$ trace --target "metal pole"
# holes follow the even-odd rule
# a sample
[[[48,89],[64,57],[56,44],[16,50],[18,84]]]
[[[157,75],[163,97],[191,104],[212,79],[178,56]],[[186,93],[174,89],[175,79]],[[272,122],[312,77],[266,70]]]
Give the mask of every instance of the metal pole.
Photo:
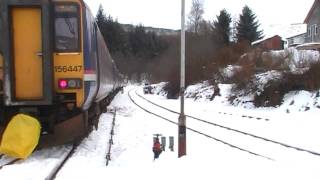
[[[184,100],[185,80],[185,0],[182,0],[181,9],[181,68],[180,72],[181,72],[180,78],[181,76],[180,83],[180,94],[181,106],[180,104],[181,109],[179,117],[178,137],[178,156],[179,158],[185,155],[186,155],[186,118],[184,112]]]

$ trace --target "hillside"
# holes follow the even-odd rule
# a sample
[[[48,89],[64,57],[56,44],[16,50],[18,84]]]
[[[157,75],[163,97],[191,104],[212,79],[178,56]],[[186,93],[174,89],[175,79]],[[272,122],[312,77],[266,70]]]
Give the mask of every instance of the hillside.
[[[162,28],[149,27],[145,27],[146,32],[154,32],[158,35],[176,35],[180,32],[175,30]],[[131,24],[121,24],[125,32],[129,32],[134,30],[135,26]]]
[[[298,50],[291,48],[286,50],[266,52],[261,55],[261,62],[260,66],[264,67],[263,69],[255,70],[253,74],[243,75],[243,72],[248,71],[246,66],[240,65],[230,65],[220,70],[220,77],[216,77],[214,81],[210,80],[194,84],[187,87],[185,93],[185,97],[197,101],[203,101],[217,103],[224,105],[240,106],[247,108],[267,107],[279,109],[288,113],[292,111],[316,111],[320,109],[320,95],[319,66],[320,56],[318,51],[306,50]],[[154,86],[154,93],[166,96],[165,87],[167,83],[161,83]],[[266,69],[264,64],[269,64]],[[245,60],[250,62],[252,60]]]

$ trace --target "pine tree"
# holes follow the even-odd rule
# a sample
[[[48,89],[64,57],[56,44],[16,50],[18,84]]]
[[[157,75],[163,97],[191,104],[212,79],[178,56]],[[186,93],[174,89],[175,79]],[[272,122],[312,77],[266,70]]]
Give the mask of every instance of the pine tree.
[[[138,56],[142,56],[146,47],[146,31],[144,26],[140,24],[134,28],[134,30],[129,33],[129,41],[131,49],[131,51],[134,55]]]
[[[237,28],[237,38],[238,42],[245,41],[252,42],[260,39],[263,38],[263,31],[258,31],[258,29],[260,25],[258,21],[256,20],[256,16],[248,6],[244,6],[243,10],[242,8],[242,13],[240,16],[239,23],[238,21]]]
[[[107,18],[103,8],[101,4],[100,4],[96,17],[96,21],[98,25],[98,26],[101,30],[105,27],[103,27],[105,23]]]
[[[126,36],[122,26],[121,25],[117,20],[112,20],[114,19],[110,16],[108,16],[106,20],[104,29],[105,33],[105,40],[109,45],[109,49],[111,53],[120,52],[120,51],[125,52],[126,50],[126,45],[125,40],[126,42]]]
[[[96,17],[96,21],[102,34],[111,54],[115,53],[120,51],[123,52],[127,50],[125,40],[126,42],[126,36],[121,24],[118,23],[117,20],[113,20],[113,19],[110,15],[107,17],[102,6],[100,4]]]
[[[231,30],[230,26],[231,20],[231,15],[224,9],[220,11],[220,15],[218,17],[217,15],[217,20],[213,22],[213,28],[214,34],[216,38],[215,38],[218,42],[223,44],[224,45],[229,45],[230,41],[230,36]]]

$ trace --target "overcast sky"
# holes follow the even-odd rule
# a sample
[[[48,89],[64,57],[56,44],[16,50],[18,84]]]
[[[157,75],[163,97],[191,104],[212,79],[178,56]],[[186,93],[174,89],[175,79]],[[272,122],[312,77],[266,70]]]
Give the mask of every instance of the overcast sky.
[[[94,15],[95,15],[101,3],[106,13],[117,19],[119,23],[137,24],[141,23],[145,26],[149,26],[173,29],[180,29],[181,0],[85,0],[90,7]],[[204,18],[211,21],[214,20],[221,10],[225,8],[234,18],[239,16],[244,5],[248,5],[256,15],[262,27],[274,24],[283,24],[302,23],[307,15],[314,1],[315,0],[236,0],[204,0],[204,5],[205,11]],[[186,0],[186,12],[188,13],[190,10],[192,0]]]

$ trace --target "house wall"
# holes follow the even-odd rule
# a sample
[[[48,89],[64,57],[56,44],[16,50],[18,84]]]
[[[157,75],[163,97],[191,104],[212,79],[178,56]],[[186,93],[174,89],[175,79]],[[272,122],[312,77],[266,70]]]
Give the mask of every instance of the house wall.
[[[284,48],[284,43],[281,38],[282,37],[276,36],[275,37],[268,39],[260,43],[258,46],[266,50],[280,50]]]
[[[296,45],[305,43],[306,34],[303,34],[296,36],[288,38],[287,37],[288,42],[288,46],[291,47]]]
[[[306,42],[320,42],[320,3],[318,3],[316,7],[314,9],[307,23],[307,29]]]

